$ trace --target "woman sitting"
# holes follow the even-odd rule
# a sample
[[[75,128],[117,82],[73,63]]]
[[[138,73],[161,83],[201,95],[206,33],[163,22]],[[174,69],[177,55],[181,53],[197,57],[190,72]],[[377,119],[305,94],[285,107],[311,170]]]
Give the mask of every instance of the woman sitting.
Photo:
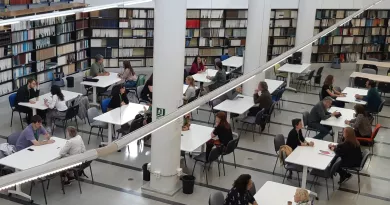
[[[137,83],[137,77],[131,65],[130,61],[123,61],[124,71],[123,73],[118,74],[118,78],[119,76],[122,80],[126,88],[129,88],[136,87]]]
[[[112,110],[116,108],[120,107],[129,103],[129,101],[126,94],[126,90],[124,84],[120,84],[113,87],[111,95],[111,100],[108,106],[108,110]]]
[[[140,94],[141,100],[142,100],[146,102],[150,102],[152,101],[153,89],[153,73],[146,82],[141,92],[141,96]]]
[[[349,120],[351,121],[345,120],[345,124],[349,125],[354,128],[355,133],[356,137],[363,138],[370,138],[372,133],[371,125],[371,121],[372,117],[366,112],[364,106],[359,104],[357,104],[354,106],[355,114],[355,119]]]
[[[184,104],[185,103],[187,103],[191,98],[195,97],[196,93],[196,90],[194,80],[192,76],[187,76],[186,79],[186,83],[188,86],[187,90],[186,91],[183,95]]]
[[[329,96],[335,99],[336,98],[339,97],[345,97],[345,95],[341,93],[333,87],[334,79],[333,75],[328,75],[325,80],[321,90],[322,98]],[[341,101],[338,101],[334,100],[332,103],[334,106],[343,108],[345,107],[345,103]]]
[[[297,188],[296,192],[294,196],[294,202],[298,205],[308,205],[312,204],[310,202],[309,192],[305,189],[301,188]]]
[[[253,186],[253,182],[251,179],[251,175],[247,174],[241,174],[234,182],[233,187],[228,193],[225,199],[224,205],[239,205],[239,204],[243,205],[247,205],[251,204],[253,205],[257,205],[257,203],[252,195],[249,191],[252,187]]]
[[[360,147],[360,143],[356,140],[354,129],[350,127],[346,127],[343,132],[344,142],[341,143],[337,145],[331,144],[329,144],[329,149],[335,151],[336,155],[335,159],[337,159],[337,157],[341,157],[342,160],[340,168],[336,171],[340,174],[340,179],[339,184],[340,184],[346,181],[351,178],[352,175],[343,169],[341,168],[346,168],[359,167],[361,163],[362,159],[362,153]]]
[[[293,150],[298,146],[314,146],[314,143],[312,142],[307,142],[303,136],[302,133],[303,124],[301,119],[293,119],[292,121],[293,129],[289,132],[286,144]]]
[[[61,117],[65,117],[66,115],[66,111],[68,108],[65,101],[64,96],[59,86],[53,85],[51,88],[52,99],[49,101],[48,99],[44,99],[44,103],[49,109],[47,112],[46,117],[46,121],[47,129],[46,127],[47,132],[51,133],[54,126],[54,124],[53,119],[56,118]]]
[[[217,72],[215,76],[214,77],[208,76],[207,75],[207,79],[211,80],[214,83],[210,85],[208,87],[208,92],[210,92],[226,84],[227,80],[226,72],[224,71],[222,67],[223,67],[222,62],[216,62],[215,65]]]
[[[227,121],[225,112],[218,112],[216,116],[216,125],[212,133],[211,132],[211,137],[212,139],[207,142],[206,145],[206,159],[208,159],[210,153],[214,145],[218,147],[226,147],[227,145],[233,138],[232,130],[230,125]]]

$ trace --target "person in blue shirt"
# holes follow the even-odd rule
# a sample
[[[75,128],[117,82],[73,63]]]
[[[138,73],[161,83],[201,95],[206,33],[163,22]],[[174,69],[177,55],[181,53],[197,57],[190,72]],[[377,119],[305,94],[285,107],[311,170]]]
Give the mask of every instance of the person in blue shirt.
[[[16,143],[16,150],[19,151],[33,145],[36,146],[40,146],[48,144],[54,143],[54,140],[50,140],[50,136],[42,126],[42,118],[38,115],[36,115],[31,118],[31,124],[24,129],[20,135]],[[44,135],[45,139],[44,141],[38,141],[40,135]]]
[[[368,80],[366,83],[366,87],[369,89],[367,95],[365,96],[360,95],[356,94],[355,97],[356,99],[363,100],[367,102],[366,106],[366,110],[370,113],[373,112],[377,112],[378,109],[382,101],[379,93],[376,87],[376,82],[372,80]]]

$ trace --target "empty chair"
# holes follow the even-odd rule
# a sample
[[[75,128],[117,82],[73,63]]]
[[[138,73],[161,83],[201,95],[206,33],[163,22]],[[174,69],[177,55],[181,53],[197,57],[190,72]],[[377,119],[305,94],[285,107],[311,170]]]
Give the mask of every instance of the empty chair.
[[[208,177],[207,172],[210,169],[211,163],[216,162],[217,162],[218,166],[218,172],[220,177],[220,169],[219,167],[220,161],[218,160],[220,156],[221,151],[220,148],[216,147],[218,148],[213,148],[210,153],[208,159],[206,159],[206,153],[204,152],[194,158],[195,161],[192,173],[193,176],[197,162],[202,162],[204,166],[203,172],[207,173],[206,174],[206,182],[208,185]],[[208,163],[208,167],[207,165]],[[207,167],[207,170],[206,169]]]
[[[211,116],[213,113],[214,117],[214,123],[215,121],[215,117],[216,113],[220,112],[219,111],[214,109],[214,107],[221,103],[222,101],[222,99],[221,98],[217,98],[209,102],[209,104],[211,107],[210,113],[208,121],[209,124],[210,122]]]
[[[148,102],[142,99],[141,96],[142,91],[144,87],[144,85],[141,85],[137,87],[137,98],[139,103],[142,104],[140,103],[147,104]]]
[[[323,100],[322,91],[320,89],[319,94],[319,100],[322,101]]]
[[[101,114],[97,108],[96,107],[92,107],[88,109],[87,114],[88,123],[90,126],[90,130],[88,140],[88,144],[90,143],[90,139],[93,127],[94,128],[98,128],[98,133],[97,137],[99,137],[99,133],[101,135],[101,139],[103,143],[104,142],[103,135],[103,129],[108,129],[108,124],[104,122],[94,120],[94,118],[100,115]]]
[[[310,174],[314,176],[312,186],[311,184],[310,191],[314,183],[314,187],[319,177],[324,178],[326,182],[327,196],[327,197],[329,201],[328,184],[328,179],[332,179],[333,189],[334,192],[334,176],[336,172],[339,168],[341,164],[342,161],[340,157],[339,156],[335,162],[334,162],[332,166],[328,166],[325,170],[321,170],[313,169],[311,170]]]
[[[366,88],[366,82],[370,79],[358,77],[355,77],[354,80],[354,87],[361,88]]]
[[[272,103],[271,107],[269,108],[267,112],[264,113],[265,121],[267,125],[268,123],[268,131],[269,133],[269,129],[271,124],[271,116],[273,112],[274,114],[274,118],[275,116],[274,110],[276,103]]]
[[[57,119],[58,120],[62,121],[62,124],[64,132],[64,137],[66,137],[66,132],[67,124],[68,120],[72,120],[75,119],[75,121],[77,129],[78,129],[77,116],[79,109],[79,105],[75,105],[77,106],[69,107],[66,111],[66,113],[65,117],[58,117],[54,118],[54,123]],[[53,134],[54,132],[54,127],[53,129]]]
[[[315,75],[313,76],[314,80],[314,83],[312,84],[317,85],[315,84],[321,85],[322,72],[324,67],[320,67],[317,71]]]
[[[285,162],[285,160],[287,157],[285,152],[283,151],[279,154],[281,154],[281,157],[283,165],[286,170],[283,180],[283,185],[285,180],[285,179],[287,175],[287,173],[288,171],[295,172],[297,173],[298,177],[299,186],[301,186],[300,184],[300,180],[299,173],[302,172],[303,172],[303,167],[299,165],[288,163]]]
[[[23,130],[23,123],[22,119],[21,114],[16,108],[16,99],[17,95],[18,94],[14,93],[10,95],[9,98],[9,103],[12,111],[11,114],[11,128],[12,126],[13,118],[13,114],[14,112],[18,112],[19,114],[21,125]]]
[[[373,69],[369,68],[363,68],[361,72],[363,73],[374,74],[374,75],[377,74],[377,71]]]
[[[224,196],[222,192],[217,192],[212,194],[211,194],[209,198],[209,205],[224,205]]]
[[[279,80],[280,79],[284,81],[288,76],[288,73],[284,72],[280,72],[279,69],[281,66],[280,64],[276,64],[274,67],[274,73],[276,77],[276,80]]]
[[[274,139],[274,146],[277,157],[276,156],[276,161],[274,166],[273,173],[274,174],[276,166],[278,161],[278,157],[280,153],[279,154],[280,147],[286,144],[285,141],[284,135],[280,134],[278,134]]]
[[[308,133],[310,134],[310,131],[315,131],[317,135],[318,131],[318,130],[309,126],[308,123],[309,125],[309,119],[308,121],[309,116],[309,112],[305,111],[304,113],[303,111],[303,121],[305,129],[306,129],[305,136],[305,138]]]
[[[241,132],[244,128],[244,125],[247,125],[247,128],[244,130],[247,130],[249,125],[252,125],[252,129],[253,141],[255,141],[255,131],[256,125],[260,125],[260,124],[264,119],[266,117],[264,113],[265,111],[265,109],[261,109],[256,115],[257,116],[247,116],[241,120],[242,124],[242,127],[240,132],[240,136],[241,136]],[[258,129],[260,129],[259,131],[261,134],[261,127]]]
[[[368,64],[363,64],[362,69],[362,73],[364,69],[370,69],[375,71],[376,72],[371,74],[377,74],[378,73],[378,69],[376,65]]]
[[[390,83],[386,83],[380,82],[378,84],[378,89],[381,93],[382,96],[382,93],[384,97],[386,93],[390,93]]]
[[[359,189],[358,193],[360,193],[360,173],[363,169],[370,153],[368,149],[364,150],[362,154],[363,156],[362,161],[359,167],[350,168],[346,168],[347,170],[351,170],[357,172],[358,178],[358,191]]]
[[[374,116],[375,120],[375,123],[378,124],[379,113],[381,112],[385,103],[385,99],[381,99],[381,102],[379,106],[376,111],[370,113]]]
[[[297,80],[298,80],[297,85],[298,85],[298,89],[300,88],[302,84],[303,84],[306,89],[306,93],[307,91],[307,87],[309,84],[310,88],[311,91],[311,81],[314,75],[315,70],[313,70],[307,75],[298,77]]]
[[[285,88],[284,88],[277,90],[277,91],[276,95],[272,96],[274,104],[275,102],[277,106],[277,108],[280,110],[281,109],[280,104],[282,97],[285,91]]]
[[[146,78],[145,80],[146,76],[145,74],[140,74],[137,76],[136,87],[126,88],[127,91],[130,92],[134,93],[137,97],[138,93],[138,86],[143,85],[145,84]]]
[[[225,169],[224,164],[225,164],[224,160],[224,156],[229,155],[227,154],[233,153],[233,156],[235,168],[236,168],[236,165],[235,152],[234,152],[238,145],[238,143],[239,139],[237,138],[238,139],[234,139],[230,141],[226,147],[222,150],[221,155],[221,160],[223,167],[224,175],[225,177]]]

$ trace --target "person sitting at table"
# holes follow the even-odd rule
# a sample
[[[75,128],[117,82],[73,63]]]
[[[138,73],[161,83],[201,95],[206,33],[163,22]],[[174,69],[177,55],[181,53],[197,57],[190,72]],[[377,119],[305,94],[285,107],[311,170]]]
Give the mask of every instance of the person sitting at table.
[[[303,124],[301,119],[297,118],[298,119],[293,119],[292,122],[293,129],[289,132],[286,144],[287,145],[293,150],[295,150],[296,147],[301,146],[314,146],[314,143],[312,142],[307,142],[303,136],[302,133]]]
[[[378,109],[382,101],[379,93],[376,87],[376,82],[372,80],[368,80],[366,83],[366,87],[369,89],[367,93],[367,96],[364,96],[356,94],[355,97],[355,98],[359,100],[363,100],[367,102],[366,107],[367,112],[371,113],[373,112],[377,112]]]
[[[294,202],[298,205],[311,205],[310,201],[309,192],[305,189],[301,188],[298,188],[297,187],[296,192],[294,196]]]
[[[192,98],[195,97],[196,93],[195,83],[193,77],[191,76],[187,76],[186,79],[186,83],[188,86],[188,87],[184,94],[183,95],[183,100],[185,104]]]
[[[254,100],[254,104],[259,104],[259,106],[255,106],[249,109],[248,116],[256,116],[257,113],[263,109],[266,111],[263,113],[268,113],[269,109],[273,103],[271,94],[270,93],[268,90],[268,86],[266,82],[265,81],[261,81],[258,85],[258,87],[254,92],[253,98]],[[265,119],[264,119],[260,122],[261,130],[264,131],[266,123],[265,124]],[[261,91],[261,95],[257,94]]]
[[[321,139],[321,140],[328,134],[329,134],[333,127],[329,126],[320,124],[321,120],[326,120],[332,116],[335,116],[341,114],[338,112],[329,113],[327,110],[331,107],[333,100],[334,99],[329,96],[327,96],[321,101],[316,104],[311,110],[309,116],[308,122],[308,126],[315,129],[319,132],[314,138],[317,139]]]
[[[50,133],[52,132],[52,127],[53,129],[54,125],[53,119],[59,117],[65,117],[66,115],[66,111],[68,108],[65,101],[64,96],[59,86],[53,85],[51,88],[51,100],[49,101],[48,99],[44,99],[44,104],[49,108],[46,114],[46,127],[47,125],[46,131]]]
[[[124,69],[123,73],[118,74],[118,78],[119,76],[122,80],[126,88],[132,88],[137,86],[137,76],[134,71],[131,65],[130,61],[123,61],[123,65]]]
[[[354,106],[355,114],[355,119],[349,120],[351,121],[345,120],[345,124],[349,125],[354,128],[355,134],[356,137],[365,138],[370,138],[372,133],[371,125],[371,121],[372,117],[366,112],[364,106],[359,104],[357,104]]]
[[[232,140],[233,140],[233,135],[232,130],[230,125],[227,121],[227,118],[225,112],[218,112],[216,116],[216,124],[214,129],[212,133],[211,134],[211,138],[206,144],[206,159],[208,160],[209,155],[214,145],[222,149],[227,146],[228,143]]]
[[[223,67],[222,62],[219,61],[215,63],[215,65],[218,71],[214,77],[208,76],[205,77],[213,82],[213,84],[209,85],[208,88],[208,92],[212,91],[226,84],[227,81],[226,72],[223,70],[222,65]]]
[[[202,60],[200,56],[196,56],[192,64],[191,68],[189,72],[189,75],[194,75],[198,73],[204,73],[207,68],[208,67],[204,66],[206,62],[204,58],[202,62]]]
[[[50,136],[42,126],[42,118],[38,115],[34,115],[31,119],[31,124],[26,127],[22,132],[19,137],[16,143],[16,150],[19,151],[33,145],[35,146],[39,146],[54,143],[54,140],[50,140]],[[44,136],[46,140],[42,141],[38,141],[40,135],[44,135]]]
[[[225,205],[239,205],[237,204],[246,205],[250,204],[254,205],[258,205],[251,193],[248,191],[252,189],[253,183],[251,179],[251,175],[247,174],[241,174],[234,182],[233,187],[228,193],[225,199],[224,204]]]
[[[105,71],[103,63],[104,58],[103,57],[101,54],[97,54],[95,57],[95,62],[91,65],[90,74],[91,77],[102,76],[108,76],[109,74],[109,73]]]
[[[190,116],[192,115],[189,113],[188,112],[185,116],[184,114],[183,121],[182,131],[188,131],[190,129],[191,123]]]
[[[333,86],[334,80],[334,76],[332,75],[328,75],[325,80],[321,90],[322,98],[329,96],[335,99],[335,98],[340,97],[345,97],[345,95],[336,90]],[[345,107],[345,103],[341,101],[334,100],[332,103],[334,106],[343,108]]]
[[[141,92],[141,96],[140,94],[142,100],[148,102],[152,101],[153,85],[153,73],[146,82]]]
[[[348,127],[344,129],[343,134],[344,141],[343,142],[338,144],[339,145],[329,144],[329,149],[333,150],[334,151],[336,155],[335,159],[339,158],[340,156],[342,161],[340,168],[336,171],[340,174],[340,179],[339,184],[340,184],[350,179],[352,175],[342,168],[346,168],[359,167],[363,158],[362,153],[360,148],[360,144],[357,140],[353,128],[349,127]]]
[[[126,90],[124,84],[118,84],[113,87],[111,94],[111,100],[109,104],[108,105],[108,111],[123,106],[121,105],[126,105],[130,102],[129,101],[127,97]]]
[[[67,157],[73,155],[84,153],[86,150],[83,139],[80,135],[78,135],[76,127],[70,126],[67,128],[67,132],[70,139],[69,139],[59,153],[62,158]],[[66,171],[61,174],[63,178],[63,181],[64,185],[70,185],[73,180],[75,179],[74,174],[72,171]]]
[[[28,107],[18,105],[20,104],[18,103],[25,102],[30,102],[31,104],[35,104],[35,100],[32,99],[35,98],[39,96],[39,89],[37,88],[38,82],[34,79],[31,78],[27,80],[27,84],[22,86],[17,90],[15,106],[18,111],[27,115],[26,120],[28,124],[31,123],[32,111],[32,109]]]

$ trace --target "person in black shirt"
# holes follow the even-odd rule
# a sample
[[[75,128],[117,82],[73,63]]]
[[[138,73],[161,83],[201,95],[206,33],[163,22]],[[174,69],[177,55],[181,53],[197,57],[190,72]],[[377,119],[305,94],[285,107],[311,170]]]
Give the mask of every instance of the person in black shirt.
[[[141,93],[141,99],[147,102],[151,102],[152,101],[153,85],[153,73],[146,82],[143,89]]]
[[[124,84],[120,84],[115,86],[114,86],[111,93],[111,100],[108,106],[108,110],[111,110],[120,107],[129,103],[129,101],[126,94],[126,90]]]
[[[302,132],[303,124],[301,119],[293,119],[292,122],[292,124],[294,128],[289,132],[286,144],[294,150],[297,146],[314,146],[314,143],[305,141],[305,138],[303,137]]]
[[[351,178],[352,175],[343,169],[344,168],[359,167],[361,163],[363,157],[362,154],[360,147],[360,143],[356,139],[354,130],[350,127],[346,127],[343,132],[344,142],[341,143],[337,145],[331,144],[329,144],[329,149],[330,149],[334,151],[336,155],[335,159],[339,158],[340,156],[342,160],[340,168],[336,171],[340,174],[340,179],[339,184],[340,184],[346,181]]]
[[[39,96],[39,90],[37,89],[35,89],[37,85],[37,81],[34,79],[30,79],[32,78],[28,79],[27,84],[20,87],[17,92],[16,101],[16,108],[19,112],[26,113],[27,115],[27,122],[29,125],[31,120],[32,114],[32,109],[24,106],[19,106],[18,104],[21,102],[29,102],[33,104],[36,102],[32,100],[30,100]]]
[[[227,145],[233,138],[232,130],[230,125],[227,121],[225,112],[218,112],[216,116],[216,126],[212,133],[211,132],[211,137],[212,139],[207,142],[206,145],[206,159],[208,159],[208,157],[214,145],[223,149],[223,148],[227,146]],[[218,139],[215,138],[218,137]]]
[[[332,75],[328,75],[325,80],[321,91],[322,98],[324,98],[328,96],[333,97],[331,98],[336,99],[338,97],[345,97],[345,95],[340,92],[333,87],[334,80],[334,76]],[[338,101],[334,100],[332,103],[333,106],[344,108],[345,107],[345,103],[341,101]]]
[[[251,175],[247,174],[241,174],[234,182],[233,187],[228,193],[225,199],[224,204],[225,205],[246,205],[250,204],[254,205],[258,205],[251,193],[249,191],[252,187],[253,186],[253,182],[251,179]]]

